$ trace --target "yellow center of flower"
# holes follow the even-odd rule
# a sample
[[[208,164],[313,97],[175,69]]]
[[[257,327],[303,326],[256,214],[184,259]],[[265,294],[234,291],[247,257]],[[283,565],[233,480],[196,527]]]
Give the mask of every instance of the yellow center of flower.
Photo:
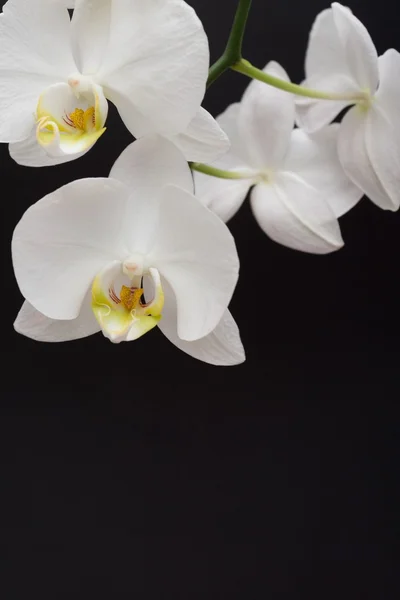
[[[64,121],[69,125],[81,131],[85,132],[89,132],[93,130],[96,125],[95,112],[95,107],[93,106],[85,110],[77,108],[71,113],[64,117]]]
[[[130,288],[126,286],[122,286],[120,294],[120,299],[125,308],[129,311],[131,311],[136,308],[139,303],[144,291],[142,288]]]
[[[156,269],[150,268],[148,273],[153,283],[152,299],[143,297],[144,290],[140,285],[141,277],[134,277],[131,282],[140,284],[136,285],[122,285],[118,296],[114,288],[114,279],[123,273],[121,263],[116,262],[101,271],[94,280],[92,287],[92,310],[105,336],[114,342],[127,341],[137,339],[155,327],[160,320],[164,304],[164,294],[159,273]]]
[[[107,110],[107,103],[99,86],[93,86],[84,94],[76,94],[68,84],[60,83],[48,87],[39,98],[36,112],[37,124],[36,135],[38,143],[42,146],[48,155],[56,157],[71,154],[75,154],[87,151],[101,136],[105,130],[104,124]]]

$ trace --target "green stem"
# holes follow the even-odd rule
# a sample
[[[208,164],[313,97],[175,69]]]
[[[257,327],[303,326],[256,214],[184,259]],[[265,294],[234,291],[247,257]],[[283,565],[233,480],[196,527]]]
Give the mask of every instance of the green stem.
[[[232,171],[228,171],[200,163],[191,163],[190,166],[192,170],[200,172],[207,175],[219,178],[226,179],[251,179],[253,175]]]
[[[331,100],[340,101],[361,102],[365,99],[360,95],[347,95],[325,92],[308,88],[282,80],[255,67],[249,62],[241,58],[235,65],[231,66],[232,69],[253,79],[255,79],[285,91],[301,96],[317,99]]]
[[[252,0],[239,0],[239,2],[230,35],[225,50],[223,54],[210,69],[207,84],[207,88],[223,73],[242,59],[242,48],[244,33],[251,5]]]

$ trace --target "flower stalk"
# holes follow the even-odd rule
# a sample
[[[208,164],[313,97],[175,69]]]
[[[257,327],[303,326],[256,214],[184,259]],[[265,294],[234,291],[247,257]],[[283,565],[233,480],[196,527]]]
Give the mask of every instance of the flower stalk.
[[[218,178],[225,179],[230,179],[234,180],[243,179],[251,179],[251,174],[247,173],[232,171],[225,170],[201,163],[189,163],[192,170],[211,176]]]
[[[239,0],[239,2],[230,35],[224,52],[220,58],[211,66],[207,83],[207,89],[215,82],[217,78],[234,65],[240,62],[242,58],[242,47],[244,35],[248,17],[252,2],[252,0]]]
[[[312,89],[286,81],[282,80],[255,67],[248,61],[242,57],[242,50],[244,35],[252,0],[240,0],[237,9],[229,38],[224,53],[210,68],[207,84],[207,89],[226,71],[230,69],[257,80],[282,90],[299,96],[322,100],[345,101],[357,103],[361,103],[365,101],[364,96],[340,94],[331,93]]]
[[[358,95],[338,94],[316,90],[312,89],[286,81],[280,79],[255,67],[248,61],[242,58],[238,62],[230,67],[233,70],[249,77],[255,79],[272,86],[296,95],[316,99],[342,101],[347,101],[356,103],[364,101],[364,96]]]

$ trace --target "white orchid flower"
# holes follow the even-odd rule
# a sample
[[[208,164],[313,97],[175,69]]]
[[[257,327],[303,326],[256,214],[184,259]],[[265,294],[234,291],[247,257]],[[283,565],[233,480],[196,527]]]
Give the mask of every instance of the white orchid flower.
[[[306,86],[359,98],[357,103],[353,100],[338,102],[297,99],[298,124],[308,131],[315,131],[332,121],[344,107],[355,104],[343,118],[338,136],[338,153],[343,168],[352,181],[377,205],[383,209],[395,211],[400,205],[400,54],[392,48],[379,58],[375,47],[367,30],[349,9],[333,2],[332,8],[322,11],[317,17],[311,31],[306,58]]]
[[[36,340],[54,342],[82,338],[100,331],[113,342],[135,340],[157,325],[170,341],[191,356],[212,364],[229,365],[243,362],[244,354],[237,326],[227,309],[238,278],[239,262],[234,240],[228,229],[217,216],[200,204],[193,194],[193,180],[185,158],[171,142],[158,136],[150,136],[132,143],[116,161],[109,178],[77,180],[48,195],[28,209],[15,229],[12,245],[14,269],[19,286],[26,300],[15,324],[16,331]]]
[[[257,81],[251,81],[240,103],[233,104],[217,120],[230,139],[232,148],[227,155],[212,165],[237,172],[243,178],[235,179],[221,179],[195,172],[195,187],[198,198],[226,221],[234,215],[245,199],[251,187],[251,206],[256,220],[267,235],[275,241],[291,248],[307,252],[323,254],[339,249],[343,244],[337,217],[344,213],[358,201],[362,194],[346,177],[338,160],[336,148],[337,125],[329,127],[312,137],[298,129],[294,129],[295,103],[292,95]],[[267,65],[265,71],[288,81],[287,73],[274,61]]]
[[[181,0],[77,0],[72,21],[63,3],[47,0],[10,0],[4,5],[0,20],[0,142],[10,142],[10,153],[18,163],[30,166],[46,166],[75,159],[88,151],[104,132],[108,109],[108,100],[115,104],[126,126],[136,138],[154,132],[173,139],[184,151],[188,149],[188,160],[203,160],[205,155],[219,155],[227,149],[227,140],[211,116],[199,106],[204,95],[209,63],[209,54],[207,38],[201,23],[193,9]]]

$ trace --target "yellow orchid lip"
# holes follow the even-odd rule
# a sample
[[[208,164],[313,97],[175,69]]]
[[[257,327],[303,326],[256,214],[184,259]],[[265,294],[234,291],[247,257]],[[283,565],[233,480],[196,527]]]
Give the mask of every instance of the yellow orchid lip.
[[[92,310],[105,336],[114,342],[132,341],[137,339],[155,327],[161,319],[164,305],[164,293],[162,288],[160,276],[157,270],[153,268],[149,268],[149,274],[152,280],[154,289],[154,298],[147,304],[143,297],[144,289],[136,285],[127,286],[122,284],[119,295],[115,292],[114,281],[122,272],[121,263],[114,263],[107,267],[96,276],[92,286]]]
[[[60,134],[57,123],[49,119],[38,123],[37,133],[36,137],[38,142],[46,151],[52,149],[54,150],[48,153],[52,155],[72,154],[82,152],[91,148],[107,129],[105,128],[90,133],[76,134]]]
[[[78,153],[88,150],[102,136],[106,129],[104,125],[107,114],[107,103],[100,87],[93,84],[90,92],[77,96],[70,86],[62,83],[51,86],[40,96],[36,112],[37,120],[37,126],[36,135],[38,143],[42,146],[49,155],[55,156]]]

